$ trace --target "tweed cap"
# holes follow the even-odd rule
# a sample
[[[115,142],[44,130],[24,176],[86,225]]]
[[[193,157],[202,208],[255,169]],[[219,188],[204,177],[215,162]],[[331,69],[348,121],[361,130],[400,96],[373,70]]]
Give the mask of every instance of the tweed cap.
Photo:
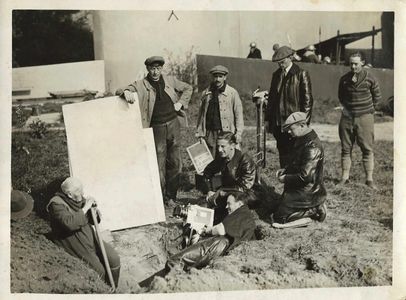
[[[28,194],[24,192],[17,190],[12,190],[11,193],[11,218],[12,220],[16,220],[24,218],[30,214],[33,209],[34,203],[34,201],[32,197]]]
[[[274,62],[277,62],[294,54],[294,52],[290,47],[284,46],[280,46],[275,52],[272,58],[273,63]]]
[[[306,47],[306,50],[311,51],[315,51],[316,49],[314,45],[310,45]]]
[[[144,62],[146,66],[148,66],[154,63],[157,63],[162,66],[163,65],[165,64],[165,61],[163,57],[159,56],[152,56],[148,58]]]
[[[288,117],[282,126],[282,131],[286,132],[290,127],[291,125],[302,122],[306,122],[306,113],[302,112],[295,112],[288,116]]]
[[[209,72],[212,74],[220,74],[227,75],[229,72],[227,68],[221,65],[216,65],[218,66],[214,66]]]

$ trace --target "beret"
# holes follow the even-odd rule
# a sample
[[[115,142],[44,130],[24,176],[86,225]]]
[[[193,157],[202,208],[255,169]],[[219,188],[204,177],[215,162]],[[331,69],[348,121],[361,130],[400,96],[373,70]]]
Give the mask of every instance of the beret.
[[[220,74],[227,75],[229,71],[228,70],[227,68],[221,65],[216,65],[218,66],[214,66],[209,72],[212,74]]]
[[[159,56],[152,56],[148,58],[144,62],[146,66],[148,66],[154,63],[157,63],[161,65],[161,66],[164,65],[165,61],[163,57]]]
[[[280,46],[275,52],[272,58],[272,61],[275,62],[279,61],[290,56],[294,54],[294,52],[290,47],[284,46]]]
[[[291,125],[301,122],[305,122],[306,120],[306,113],[302,112],[295,112],[288,116],[288,117],[282,126],[282,131],[287,131]]]

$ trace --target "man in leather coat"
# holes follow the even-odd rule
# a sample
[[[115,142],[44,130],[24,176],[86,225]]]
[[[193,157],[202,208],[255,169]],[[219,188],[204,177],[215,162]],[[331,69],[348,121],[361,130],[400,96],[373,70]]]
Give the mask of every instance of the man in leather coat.
[[[326,192],[323,182],[324,151],[320,140],[315,131],[308,127],[307,123],[306,114],[302,112],[295,112],[289,116],[283,126],[283,130],[289,133],[294,139],[293,154],[290,163],[283,169],[278,170],[276,174],[280,182],[284,184],[284,190],[281,203],[273,216],[274,223],[273,226],[293,222],[305,218],[316,220],[322,222],[326,216],[326,208],[325,204]]]
[[[291,113],[300,111],[306,113],[306,123],[310,124],[313,102],[311,87],[311,81],[308,72],[302,69],[297,65],[292,62],[294,51],[290,48],[286,46],[282,46],[275,51],[272,60],[278,63],[279,67],[273,74],[268,99],[268,103],[266,117],[269,126],[269,130],[275,137],[279,154],[280,164],[282,168],[286,166],[289,161],[289,157],[293,146],[293,142],[288,134],[281,130],[283,122]]]
[[[215,208],[215,222],[220,219],[223,218],[226,213],[226,197],[227,191],[231,190],[245,192],[247,195],[249,202],[255,199],[254,193],[252,189],[255,183],[256,171],[256,167],[254,162],[248,154],[242,152],[236,148],[236,140],[235,135],[231,132],[222,132],[218,135],[217,144],[217,150],[218,154],[214,160],[207,166],[203,172],[203,176],[210,181],[217,173],[221,173],[221,187],[216,191],[209,191],[207,194],[208,205]]]

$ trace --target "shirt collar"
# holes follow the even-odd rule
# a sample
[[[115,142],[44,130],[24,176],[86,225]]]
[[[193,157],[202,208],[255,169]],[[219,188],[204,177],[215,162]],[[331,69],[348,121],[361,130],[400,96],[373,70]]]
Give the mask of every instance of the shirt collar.
[[[285,76],[287,74],[293,65],[292,61],[289,66],[285,69],[284,68]]]

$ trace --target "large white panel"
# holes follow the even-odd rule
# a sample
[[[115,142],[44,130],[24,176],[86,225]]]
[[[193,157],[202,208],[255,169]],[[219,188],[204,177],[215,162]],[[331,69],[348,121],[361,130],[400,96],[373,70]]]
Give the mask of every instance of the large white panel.
[[[158,168],[155,151],[152,129],[142,129],[140,113],[138,105],[130,105],[116,96],[102,99],[63,106],[63,111],[67,137],[70,163],[72,175],[78,178],[83,182],[86,194],[94,196],[103,214],[102,227],[111,230],[116,230],[158,222],[165,221],[165,216],[159,178]]]

